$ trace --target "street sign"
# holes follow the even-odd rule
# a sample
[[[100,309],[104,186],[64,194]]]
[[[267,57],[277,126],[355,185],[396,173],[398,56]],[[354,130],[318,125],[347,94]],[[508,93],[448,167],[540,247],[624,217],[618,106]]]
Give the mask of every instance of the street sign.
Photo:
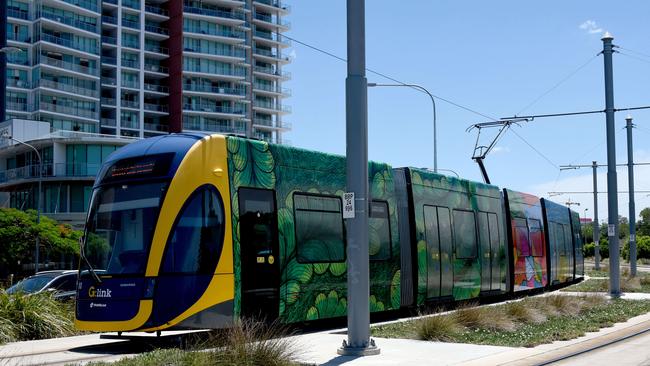
[[[354,192],[346,192],[345,194],[344,192],[344,197],[343,218],[346,219],[351,218],[355,218],[355,199]]]

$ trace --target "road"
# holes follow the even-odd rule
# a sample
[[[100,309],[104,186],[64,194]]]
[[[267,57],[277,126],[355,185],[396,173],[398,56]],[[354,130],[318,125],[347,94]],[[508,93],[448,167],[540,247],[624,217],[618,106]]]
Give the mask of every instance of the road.
[[[646,365],[650,365],[650,354],[647,352],[650,344],[650,330],[640,335],[626,339],[581,355],[575,356],[553,364],[554,365],[589,366],[610,366],[614,365],[619,366]]]

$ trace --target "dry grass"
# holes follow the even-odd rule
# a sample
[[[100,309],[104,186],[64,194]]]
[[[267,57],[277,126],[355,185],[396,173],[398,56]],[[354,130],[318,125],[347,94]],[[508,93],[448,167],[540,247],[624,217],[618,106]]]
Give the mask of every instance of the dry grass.
[[[510,302],[505,305],[505,310],[506,314],[512,318],[517,322],[526,323],[531,323],[538,324],[544,322],[547,318],[545,314],[541,312],[535,310],[520,301]]]
[[[451,341],[454,335],[458,334],[462,329],[462,327],[453,316],[442,316],[434,315],[422,319],[417,326],[417,335],[419,339],[434,341]]]
[[[478,307],[477,304],[470,304],[458,309],[453,315],[453,316],[459,324],[467,328],[479,328],[495,330],[503,330],[507,331],[515,329],[515,325],[512,319],[506,313],[502,307],[494,306]]]

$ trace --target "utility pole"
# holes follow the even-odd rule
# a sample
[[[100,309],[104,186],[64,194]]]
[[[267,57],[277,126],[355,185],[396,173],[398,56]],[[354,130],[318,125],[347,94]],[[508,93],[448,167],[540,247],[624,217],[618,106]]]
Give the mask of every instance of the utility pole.
[[[347,310],[348,338],[336,352],[341,355],[355,356],[376,355],[380,351],[370,338],[369,301],[369,266],[368,213],[369,205],[368,198],[367,97],[367,81],[365,73],[365,0],[347,0],[347,52],[348,56],[346,86],[346,158],[347,192],[354,195],[350,198],[352,211],[347,218],[347,287],[348,305]]]
[[[602,39],[603,44],[604,68],[605,90],[605,103],[607,146],[607,161],[608,165],[607,178],[608,204],[608,237],[610,261],[610,297],[620,297],[620,265],[619,261],[620,251],[618,237],[618,218],[617,183],[615,137],[615,117],[613,81],[613,65],[612,60],[613,48],[612,44],[613,36],[607,31]]]
[[[593,184],[594,206],[594,217],[593,228],[594,250],[595,270],[600,270],[600,253],[599,246],[600,228],[598,214],[598,202],[597,173],[598,163],[595,161],[592,162],[593,176]]]
[[[632,118],[629,114],[626,118],[627,138],[628,171],[629,193],[629,226],[630,234],[629,238],[630,262],[630,274],[632,277],[636,277],[637,267],[636,263],[637,259],[637,254],[635,222],[636,217],[634,195],[634,176],[633,147],[632,130],[633,126],[632,122]]]

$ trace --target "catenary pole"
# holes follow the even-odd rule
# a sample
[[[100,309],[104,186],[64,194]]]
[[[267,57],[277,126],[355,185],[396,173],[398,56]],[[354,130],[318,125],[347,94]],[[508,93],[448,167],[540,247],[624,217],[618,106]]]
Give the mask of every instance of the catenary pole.
[[[612,43],[613,39],[612,35],[606,32],[602,39],[603,45],[605,90],[605,104],[606,124],[607,146],[607,162],[608,166],[607,175],[608,207],[608,237],[610,264],[610,296],[615,297],[619,297],[621,293],[620,288],[620,269],[619,264],[620,251],[618,237],[618,212],[617,183],[615,137],[615,118],[613,80],[613,64],[612,60],[613,48]]]
[[[635,225],[636,215],[635,211],[634,178],[633,146],[632,129],[633,127],[632,118],[629,114],[626,118],[627,138],[628,171],[629,197],[629,228],[630,232],[629,239],[629,250],[630,270],[630,274],[632,277],[636,276],[637,270],[637,256],[636,233]]]
[[[368,184],[367,113],[367,81],[365,73],[365,0],[347,0],[347,52],[348,56],[346,86],[346,159],[347,191],[354,194],[354,217],[346,219],[347,239],[347,269],[348,303],[347,312],[348,338],[337,352],[342,355],[360,356],[378,354],[379,350],[370,338],[369,303],[368,205]]]
[[[594,246],[594,251],[595,269],[600,271],[600,251],[599,246],[600,228],[598,214],[598,197],[597,174],[597,170],[598,166],[596,161],[592,161],[593,179],[594,208],[593,234]]]

